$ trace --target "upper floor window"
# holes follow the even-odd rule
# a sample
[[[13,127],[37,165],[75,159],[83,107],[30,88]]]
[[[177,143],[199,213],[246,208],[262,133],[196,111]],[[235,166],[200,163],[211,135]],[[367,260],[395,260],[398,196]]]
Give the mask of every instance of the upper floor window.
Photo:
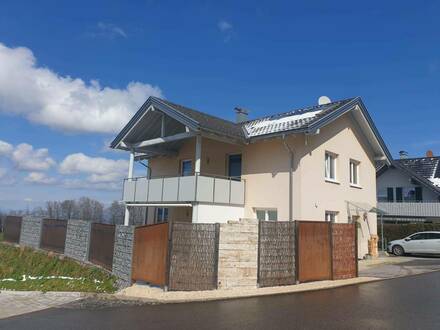
[[[242,158],[241,154],[236,154],[232,155],[228,155],[228,176],[236,179],[240,179],[241,178],[242,170]]]
[[[188,176],[192,175],[192,160],[182,160],[181,165],[181,175],[184,176]]]
[[[325,154],[325,177],[327,180],[336,181],[336,167],[337,155],[333,153],[327,152]]]
[[[355,185],[359,185],[359,170],[360,164],[359,162],[354,160],[350,160],[350,184]]]

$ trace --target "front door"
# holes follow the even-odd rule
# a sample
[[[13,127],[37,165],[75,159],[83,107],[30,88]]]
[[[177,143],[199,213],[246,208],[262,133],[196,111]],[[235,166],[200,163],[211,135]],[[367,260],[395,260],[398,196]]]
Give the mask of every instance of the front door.
[[[229,155],[228,162],[228,176],[231,177],[238,179],[241,179],[242,169],[242,158],[241,154],[237,154],[233,155]]]

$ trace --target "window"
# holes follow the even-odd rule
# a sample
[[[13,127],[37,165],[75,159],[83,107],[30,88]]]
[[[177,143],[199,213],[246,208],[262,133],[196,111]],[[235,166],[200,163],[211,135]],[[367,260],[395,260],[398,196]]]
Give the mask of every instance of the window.
[[[360,164],[359,162],[354,160],[350,160],[350,164],[349,162],[350,168],[350,184],[359,186],[359,168]]]
[[[428,233],[427,236],[428,234],[428,239],[433,239],[440,240],[440,233]]]
[[[256,209],[255,211],[256,213],[257,219],[261,221],[277,221],[277,210],[275,209]]]
[[[191,176],[192,174],[192,160],[182,160],[181,165],[181,176]]]
[[[334,223],[337,222],[337,218],[338,212],[334,211],[326,211],[325,214],[325,220],[326,222],[330,222]]]
[[[169,211],[168,208],[163,208],[159,207],[157,208],[156,209],[156,216],[155,223],[160,223],[167,222],[168,220],[168,215]]]
[[[241,178],[242,170],[242,158],[241,154],[238,154],[234,155],[229,155],[228,162],[228,176],[233,178],[240,179]]]
[[[391,188],[379,188],[378,191],[377,196],[378,202],[392,202],[393,200],[393,189]],[[389,194],[389,189],[391,189],[391,191]]]
[[[411,240],[424,240],[428,238],[428,234],[426,233],[417,233],[419,234],[415,234],[411,236],[410,235]]]
[[[336,163],[337,155],[336,155],[332,153],[326,152],[325,157],[325,178],[328,180],[332,181],[336,181]]]

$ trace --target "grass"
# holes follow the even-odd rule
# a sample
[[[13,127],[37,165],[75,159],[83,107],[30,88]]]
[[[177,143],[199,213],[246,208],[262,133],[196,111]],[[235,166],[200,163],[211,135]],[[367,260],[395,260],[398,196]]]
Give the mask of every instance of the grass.
[[[115,292],[116,288],[115,286],[116,278],[103,270],[99,268],[91,266],[84,266],[69,258],[60,259],[57,255],[53,255],[40,251],[36,251],[29,248],[19,248],[4,243],[0,243],[0,289],[23,291],[74,291],[85,292],[110,293]],[[68,277],[68,279],[52,278],[46,277]],[[28,277],[40,277],[38,279]],[[0,233],[0,242],[2,238]]]

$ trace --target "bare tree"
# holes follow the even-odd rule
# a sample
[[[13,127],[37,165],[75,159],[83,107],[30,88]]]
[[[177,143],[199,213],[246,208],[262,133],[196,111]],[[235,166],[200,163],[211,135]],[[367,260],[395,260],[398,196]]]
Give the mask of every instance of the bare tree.
[[[113,201],[111,205],[108,207],[107,211],[109,215],[109,219],[111,224],[123,224],[124,220],[124,216],[125,210],[124,204],[117,201]]]
[[[130,210],[130,221],[129,219],[130,224],[137,225],[142,225],[144,224],[146,219],[148,207],[131,207]]]
[[[80,219],[89,221],[100,222],[103,220],[103,209],[104,209],[103,205],[99,201],[86,197],[82,197],[77,201],[78,206],[79,216]]]
[[[61,208],[62,218],[65,219],[71,219],[73,218],[75,214],[76,204],[75,200],[64,200],[61,204]]]

